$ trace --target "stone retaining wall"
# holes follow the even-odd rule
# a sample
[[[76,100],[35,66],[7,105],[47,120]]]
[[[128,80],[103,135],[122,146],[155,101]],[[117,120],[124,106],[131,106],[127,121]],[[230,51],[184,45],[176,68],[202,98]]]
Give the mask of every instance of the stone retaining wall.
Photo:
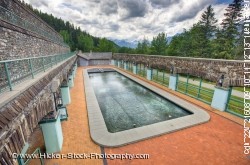
[[[16,25],[10,22],[0,18],[0,61],[7,60],[18,59],[30,57],[44,56],[56,54],[66,53],[70,51],[69,47],[63,43],[62,37],[54,30],[37,16],[33,13],[17,0],[0,0],[0,6],[14,13],[19,16],[25,20],[30,22],[38,28],[43,28],[50,37],[52,35],[59,40],[51,40],[50,38],[46,37],[34,32],[28,28],[27,29]]]
[[[215,59],[195,58],[181,57],[165,56],[147,55],[135,54],[125,54],[115,53],[113,55],[113,59],[126,61],[133,62],[139,64],[139,63],[144,64],[152,68],[167,70],[171,70],[171,65],[174,69],[174,73],[183,73],[188,74],[206,79],[217,83],[222,74],[226,77],[223,85],[224,87],[233,86],[244,86],[244,74],[243,70],[244,66],[244,61],[228,60],[219,60]],[[250,63],[245,63],[245,67],[250,68]],[[249,79],[249,76],[245,77]]]

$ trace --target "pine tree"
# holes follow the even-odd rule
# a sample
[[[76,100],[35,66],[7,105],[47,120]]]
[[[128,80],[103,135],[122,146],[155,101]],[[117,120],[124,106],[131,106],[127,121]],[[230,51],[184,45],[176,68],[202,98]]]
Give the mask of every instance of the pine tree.
[[[221,37],[224,37],[226,41],[226,44],[220,46],[224,46],[226,51],[228,55],[226,56],[231,56],[231,58],[236,58],[236,48],[240,42],[238,42],[239,38],[239,28],[242,15],[242,12],[243,0],[234,0],[233,3],[229,4],[229,5],[226,10],[226,13],[224,14],[225,18],[222,23],[222,28],[223,26],[222,32],[223,36]]]
[[[202,14],[201,19],[197,25],[193,27],[196,28],[193,30],[197,31],[198,34],[199,32],[199,40],[195,40],[193,41],[198,43],[196,43],[197,47],[199,44],[200,46],[196,48],[201,50],[197,51],[201,53],[200,56],[203,57],[211,57],[211,52],[212,48],[211,45],[211,41],[216,31],[216,24],[218,20],[215,17],[214,9],[213,9],[211,5],[209,5],[204,13]],[[196,35],[195,32],[194,35]],[[196,54],[195,56],[197,56]]]
[[[218,21],[215,17],[214,9],[213,9],[211,5],[210,4],[207,8],[207,10],[202,14],[201,19],[199,23],[201,25],[204,27],[204,31],[207,38],[210,39],[214,34],[216,30],[216,24]]]
[[[136,50],[137,53],[142,54],[148,54],[149,52],[149,42],[144,36],[144,40],[143,38],[142,42],[138,42]]]
[[[153,37],[153,39],[151,43],[151,50],[153,54],[165,55],[167,46],[167,35],[163,32],[161,33],[160,33],[156,36],[158,37]]]

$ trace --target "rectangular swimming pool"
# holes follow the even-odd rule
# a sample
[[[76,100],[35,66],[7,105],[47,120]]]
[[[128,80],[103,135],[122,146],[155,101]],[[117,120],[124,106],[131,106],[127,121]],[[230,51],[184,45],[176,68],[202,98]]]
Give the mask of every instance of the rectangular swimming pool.
[[[193,114],[193,113],[188,111],[172,102],[148,89],[126,77],[117,72],[103,72],[101,73],[89,73],[90,82],[93,88],[102,114],[107,128],[110,133],[114,133],[156,123],[173,119]]]

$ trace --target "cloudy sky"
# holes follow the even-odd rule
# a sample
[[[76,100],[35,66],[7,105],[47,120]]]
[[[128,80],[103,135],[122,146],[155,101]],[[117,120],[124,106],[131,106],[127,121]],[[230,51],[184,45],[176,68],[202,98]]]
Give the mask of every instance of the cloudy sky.
[[[207,6],[211,4],[214,8],[215,13],[220,23],[223,18],[223,16],[225,9],[233,0],[25,0],[25,2],[29,3],[35,8],[53,15],[75,24],[92,35],[100,37],[105,37],[111,39],[116,39],[130,41],[140,40],[145,37],[150,40],[160,32],[165,32],[168,36],[172,36],[183,31],[184,28],[188,29],[200,19],[201,13],[205,10]]]

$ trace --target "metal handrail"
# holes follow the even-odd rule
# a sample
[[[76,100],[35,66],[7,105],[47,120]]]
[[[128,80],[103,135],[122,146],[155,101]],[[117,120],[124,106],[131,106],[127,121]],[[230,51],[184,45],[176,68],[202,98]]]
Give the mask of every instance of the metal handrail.
[[[29,78],[34,78],[36,74],[37,74],[43,71],[45,73],[46,69],[52,67],[58,63],[76,55],[76,53],[75,52],[71,52],[69,53],[63,54],[59,54],[47,56],[33,57],[14,60],[10,60],[0,61],[0,93],[9,89],[10,91],[13,90],[13,86],[20,83],[20,82],[25,80]]]
[[[4,21],[9,23],[27,30],[32,32],[49,39],[65,47],[69,47],[68,45],[63,42],[63,39],[47,30],[40,27],[41,28],[39,28],[32,23],[31,23],[12,12],[1,6],[0,7],[0,19]]]
[[[28,163],[33,159],[31,158],[27,159],[26,161],[20,156],[19,155],[17,159],[18,165],[28,165]],[[39,155],[41,155],[41,151],[40,148],[38,148],[30,155],[33,155],[37,153],[38,154],[37,157],[33,156],[36,158],[38,158],[40,160],[40,164],[43,165],[44,165],[44,163],[43,158]]]
[[[62,54],[57,54],[45,56],[41,56],[33,57],[23,58],[19,59],[7,60],[0,61],[0,63],[12,62],[15,61],[26,60],[39,58],[48,57],[52,57],[60,55],[65,55],[69,53],[64,53]]]

